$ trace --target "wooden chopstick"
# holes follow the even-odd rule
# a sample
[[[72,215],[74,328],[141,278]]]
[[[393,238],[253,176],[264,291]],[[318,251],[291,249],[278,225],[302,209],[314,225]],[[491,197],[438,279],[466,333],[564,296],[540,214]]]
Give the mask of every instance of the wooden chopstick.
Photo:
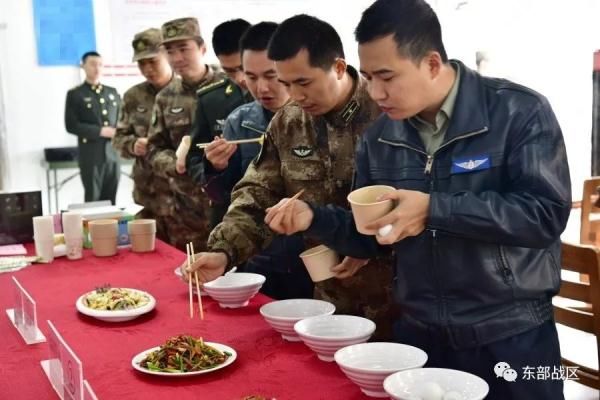
[[[229,144],[233,144],[254,143],[256,142],[261,143],[264,141],[264,135],[261,136],[256,138],[248,139],[244,139],[234,140],[228,141]],[[198,148],[203,149],[212,143],[200,143],[196,145]]]
[[[203,308],[201,295],[197,271],[194,271],[194,275],[197,294],[198,303],[200,319],[203,320],[204,318]],[[194,242],[190,242],[190,244],[192,263],[196,262],[195,261],[195,253],[193,243]]]
[[[188,276],[188,284],[189,298],[189,302],[190,318],[193,318],[193,298],[192,281],[191,276]],[[190,245],[189,242],[186,246],[187,266],[189,270],[191,264]]]
[[[289,198],[281,207],[279,210],[282,210],[289,206],[295,200],[296,200],[304,193],[305,189],[301,189],[300,191],[296,193],[293,197]]]

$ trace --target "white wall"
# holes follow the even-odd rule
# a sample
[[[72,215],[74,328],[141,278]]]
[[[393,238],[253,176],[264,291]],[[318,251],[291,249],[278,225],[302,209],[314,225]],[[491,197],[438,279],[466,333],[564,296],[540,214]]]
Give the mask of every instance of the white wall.
[[[38,67],[33,20],[32,0],[2,0],[0,22],[6,24],[4,31],[5,39],[0,48],[0,60],[2,68],[7,130],[7,139],[9,158],[7,178],[7,190],[16,190],[45,189],[46,183],[44,170],[40,164],[43,157],[43,148],[50,147],[76,146],[76,137],[66,133],[64,126],[64,106],[66,91],[80,83],[80,73],[77,67],[62,66]],[[65,208],[69,203],[83,202],[83,190],[80,178],[76,178],[69,182],[60,193],[60,205]],[[131,185],[128,178],[123,177],[118,197],[121,202],[131,202]],[[70,170],[59,173],[59,179],[77,171]],[[45,192],[44,194],[44,212],[48,212]]]
[[[509,77],[542,92],[550,99],[566,137],[572,173],[574,197],[580,196],[582,179],[590,174],[591,100],[592,51],[600,47],[600,29],[592,20],[599,10],[597,0],[560,1],[556,0],[470,0],[457,8],[462,0],[431,0],[440,17],[449,55],[473,65],[475,50],[490,51],[497,75]],[[76,145],[75,137],[65,132],[63,120],[65,92],[80,82],[80,73],[77,67],[41,67],[37,65],[31,0],[1,0],[0,23],[6,23],[6,29],[0,31],[0,66],[2,73],[7,121],[9,156],[9,171],[1,171],[8,176],[8,190],[45,188],[45,177],[40,164],[43,148]],[[162,0],[153,4],[171,4],[174,16],[196,15],[200,18],[204,35],[209,43],[212,28],[223,20],[241,16],[254,23],[265,17],[277,21],[299,12],[313,14],[332,23],[342,36],[349,61],[356,64],[356,47],[351,33],[362,11],[371,1],[313,0]],[[128,62],[114,59],[115,43],[130,43],[131,37],[112,37],[112,29],[119,17],[110,14],[123,0],[94,0],[98,49],[105,57],[105,64]],[[83,200],[83,192],[80,180],[76,178],[64,187],[60,201],[62,206]],[[131,184],[126,177],[120,182],[119,203],[127,202],[130,198]],[[138,79],[129,77],[125,85],[124,80],[104,81],[123,89]],[[160,25],[157,16],[148,15],[149,25]],[[209,49],[209,61],[215,61],[214,55]]]

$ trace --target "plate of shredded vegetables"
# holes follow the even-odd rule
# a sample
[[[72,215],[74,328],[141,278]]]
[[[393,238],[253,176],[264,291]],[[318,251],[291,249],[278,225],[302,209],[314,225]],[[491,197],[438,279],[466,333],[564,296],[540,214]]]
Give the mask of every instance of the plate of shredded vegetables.
[[[76,308],[81,313],[104,321],[113,322],[118,322],[127,321],[149,312],[155,307],[156,301],[153,296],[146,292],[140,290],[128,288],[113,288],[107,285],[98,288],[79,297],[76,302]]]
[[[132,364],[134,369],[147,374],[173,377],[193,376],[212,372],[223,368],[233,363],[237,357],[236,351],[227,345],[211,342],[206,342],[201,338],[197,338],[187,335],[180,335],[168,339],[163,345],[146,350],[133,357]]]

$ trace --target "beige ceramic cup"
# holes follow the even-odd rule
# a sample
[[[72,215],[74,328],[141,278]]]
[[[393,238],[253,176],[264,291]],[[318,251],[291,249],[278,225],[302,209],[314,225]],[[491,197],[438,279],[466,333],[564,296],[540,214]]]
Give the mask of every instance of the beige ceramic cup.
[[[139,219],[128,222],[128,231],[133,252],[149,252],[154,251],[155,247],[156,227],[156,221],[153,219]]]
[[[335,251],[323,245],[320,245],[307,250],[300,254],[300,256],[313,282],[319,282],[334,277],[335,275],[331,270],[331,268],[339,264],[339,256]]]
[[[117,253],[118,223],[116,219],[101,219],[99,220],[93,220],[88,222],[88,227],[92,243],[92,247],[94,255],[99,257],[103,257],[115,255]]]
[[[366,230],[365,226],[390,212],[394,206],[394,202],[391,200],[379,201],[377,200],[381,195],[395,191],[394,187],[382,185],[376,185],[372,186],[368,186],[352,191],[347,198],[350,203],[356,226],[358,232],[367,235],[375,235],[378,230]]]

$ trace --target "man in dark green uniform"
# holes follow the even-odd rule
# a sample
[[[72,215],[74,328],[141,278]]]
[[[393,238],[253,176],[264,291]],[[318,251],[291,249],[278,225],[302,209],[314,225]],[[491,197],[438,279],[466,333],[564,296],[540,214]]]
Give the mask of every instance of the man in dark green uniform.
[[[195,123],[191,135],[191,145],[186,162],[187,172],[195,182],[202,185],[206,183],[203,159],[205,152],[197,147],[197,143],[207,143],[212,141],[214,137],[222,135],[225,121],[228,115],[239,106],[253,100],[246,88],[239,49],[239,40],[250,25],[247,21],[240,19],[234,19],[220,24],[214,29],[212,39],[213,48],[223,70],[227,74],[227,78],[222,79],[212,84],[205,86],[198,90],[198,104],[196,111]],[[220,222],[227,209],[229,203],[216,203],[211,200],[209,211],[209,222],[211,229]]]
[[[84,83],[68,91],[66,100],[65,113],[65,120],[66,130],[70,133],[78,136],[79,158],[80,171],[85,193],[85,201],[110,200],[115,205],[116,195],[120,173],[120,167],[119,158],[111,145],[111,140],[115,133],[120,103],[120,97],[116,89],[99,83],[102,67],[102,57],[94,51],[83,54],[81,66],[85,72],[86,78]]]

